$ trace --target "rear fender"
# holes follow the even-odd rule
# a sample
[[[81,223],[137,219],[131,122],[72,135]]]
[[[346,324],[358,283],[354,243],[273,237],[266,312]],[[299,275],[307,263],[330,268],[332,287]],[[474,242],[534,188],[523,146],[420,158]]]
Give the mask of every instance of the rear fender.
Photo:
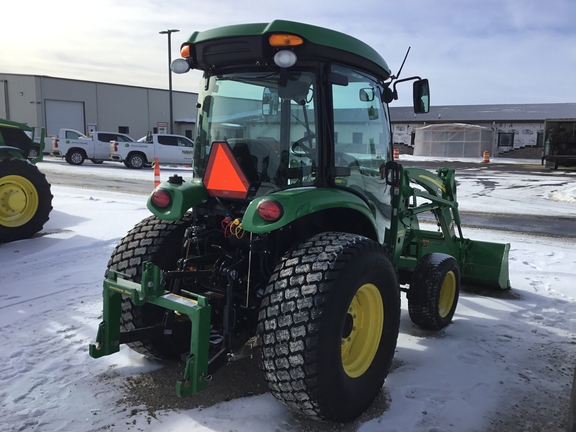
[[[164,189],[172,196],[172,203],[168,208],[162,209],[157,207],[152,203],[151,196],[148,198],[147,207],[154,215],[160,219],[170,221],[175,221],[180,220],[189,209],[201,203],[209,197],[206,189],[200,179],[190,179],[184,181],[180,184],[167,182],[163,182],[155,189]]]
[[[277,192],[254,199],[249,205],[242,220],[242,229],[257,234],[270,232],[288,225],[296,220],[324,210],[335,209],[348,209],[353,210],[363,215],[374,231],[378,232],[373,210],[368,206],[366,202],[356,195],[347,191],[333,188],[329,189],[323,188],[297,188]],[[277,221],[271,222],[262,219],[258,213],[258,207],[261,202],[266,200],[275,200],[282,206],[283,214]]]

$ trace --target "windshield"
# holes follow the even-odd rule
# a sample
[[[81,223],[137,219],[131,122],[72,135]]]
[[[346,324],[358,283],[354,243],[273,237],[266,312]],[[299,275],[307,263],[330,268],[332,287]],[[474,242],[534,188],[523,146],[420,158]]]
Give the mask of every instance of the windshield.
[[[226,141],[257,196],[271,191],[315,184],[318,155],[316,139],[315,75],[305,72],[266,73],[258,72],[213,76],[208,79],[199,98],[200,104],[197,136],[194,149],[194,176],[203,177],[212,144],[216,141]]]

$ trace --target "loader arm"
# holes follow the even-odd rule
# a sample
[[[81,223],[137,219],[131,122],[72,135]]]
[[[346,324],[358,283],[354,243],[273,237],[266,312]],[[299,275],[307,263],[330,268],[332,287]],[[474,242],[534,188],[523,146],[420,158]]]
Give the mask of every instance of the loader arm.
[[[414,168],[405,168],[393,161],[386,165],[385,179],[392,187],[392,208],[393,216],[390,228],[386,230],[385,241],[389,245],[394,262],[399,270],[412,271],[417,263],[424,255],[435,252],[441,252],[453,256],[457,261],[461,269],[462,279],[470,283],[506,289],[510,288],[508,262],[509,244],[491,243],[467,239],[462,235],[461,221],[458,209],[454,169],[442,168],[435,173],[426,170]],[[438,227],[437,231],[421,229],[419,216],[429,212],[433,214]]]

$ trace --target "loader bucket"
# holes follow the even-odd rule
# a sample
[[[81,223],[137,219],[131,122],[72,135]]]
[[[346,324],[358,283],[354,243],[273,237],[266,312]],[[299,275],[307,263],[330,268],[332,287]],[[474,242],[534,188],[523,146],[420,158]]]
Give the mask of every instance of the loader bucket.
[[[473,240],[466,240],[466,244],[462,258],[461,267],[461,274],[463,282],[503,289],[509,289],[510,287],[508,259],[510,244],[495,243]]]

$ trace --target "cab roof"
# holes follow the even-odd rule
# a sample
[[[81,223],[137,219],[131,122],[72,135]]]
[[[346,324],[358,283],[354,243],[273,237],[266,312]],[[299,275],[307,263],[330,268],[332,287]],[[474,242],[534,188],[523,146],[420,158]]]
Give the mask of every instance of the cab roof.
[[[193,33],[185,44],[198,45],[205,45],[220,39],[225,40],[232,38],[248,38],[259,37],[264,40],[267,35],[274,33],[287,33],[297,35],[318,47],[313,52],[319,59],[341,61],[352,65],[357,64],[374,73],[384,80],[390,76],[391,71],[384,59],[375,50],[365,43],[353,37],[340,32],[308,24],[282,20],[276,20],[269,23],[258,23],[231,25]]]

